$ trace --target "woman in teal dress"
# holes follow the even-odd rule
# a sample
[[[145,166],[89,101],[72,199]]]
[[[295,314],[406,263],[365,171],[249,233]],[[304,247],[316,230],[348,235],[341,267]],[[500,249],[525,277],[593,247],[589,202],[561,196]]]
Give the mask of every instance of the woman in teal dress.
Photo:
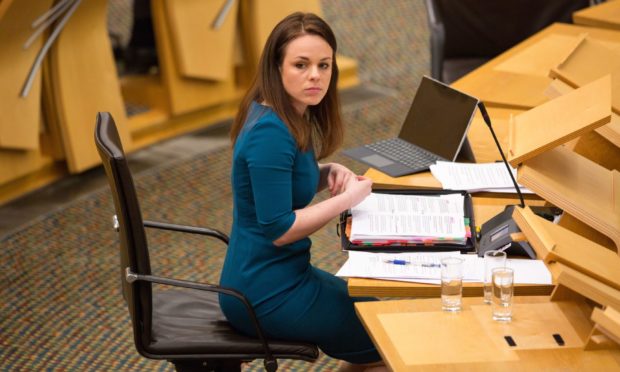
[[[371,180],[357,176],[344,166],[333,163],[321,164],[317,161],[333,153],[342,144],[343,134],[337,91],[336,39],[330,27],[318,16],[308,13],[294,13],[280,22],[269,36],[260,60],[255,81],[243,100],[231,130],[231,137],[234,149],[231,179],[233,192],[233,223],[229,245],[220,281],[221,286],[234,288],[244,293],[254,307],[262,327],[269,337],[285,340],[300,340],[317,344],[324,353],[343,361],[341,370],[384,369],[381,359],[355,313],[353,302],[373,300],[369,298],[351,298],[348,294],[345,281],[310,265],[312,243],[309,236],[341,213],[362,201],[371,192]],[[246,334],[255,335],[255,331],[242,304],[231,296],[219,296],[222,310],[232,325]],[[314,204],[310,204],[315,194],[326,188],[332,197]]]

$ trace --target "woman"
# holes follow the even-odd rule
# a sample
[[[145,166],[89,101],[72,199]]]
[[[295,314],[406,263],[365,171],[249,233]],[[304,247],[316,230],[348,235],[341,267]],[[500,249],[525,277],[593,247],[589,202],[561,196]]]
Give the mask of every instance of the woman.
[[[344,281],[311,265],[309,236],[344,211],[362,201],[371,191],[371,180],[357,176],[344,166],[335,163],[319,164],[316,160],[329,156],[342,144],[343,132],[336,88],[338,76],[335,35],[325,21],[313,14],[295,13],[282,20],[274,29],[268,38],[260,60],[255,81],[243,100],[231,130],[233,146],[232,182],[234,207],[231,237],[220,281],[221,285],[234,288],[244,293],[253,305],[263,328],[269,337],[316,343],[326,354],[344,361],[342,370],[361,370],[374,367],[381,368],[379,355],[357,318]],[[230,296],[220,296],[220,303],[224,313],[234,327],[247,334],[255,335],[254,329],[242,304]],[[326,187],[332,196],[326,200],[309,206],[315,194]]]

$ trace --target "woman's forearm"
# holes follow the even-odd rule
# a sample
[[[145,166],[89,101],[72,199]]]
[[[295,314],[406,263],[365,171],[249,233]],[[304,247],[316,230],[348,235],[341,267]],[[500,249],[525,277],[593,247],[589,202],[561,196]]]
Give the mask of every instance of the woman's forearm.
[[[352,201],[351,194],[344,192],[323,201],[295,211],[296,218],[292,226],[280,237],[274,241],[275,245],[280,246],[294,242],[308,236],[317,231],[342,212],[350,208]]]

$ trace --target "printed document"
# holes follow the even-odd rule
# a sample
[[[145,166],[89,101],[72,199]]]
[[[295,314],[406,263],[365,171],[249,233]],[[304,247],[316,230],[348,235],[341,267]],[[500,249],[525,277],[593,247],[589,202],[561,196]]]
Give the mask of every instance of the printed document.
[[[499,162],[491,163],[460,163],[441,161],[437,161],[435,165],[430,166],[431,173],[442,185],[443,189],[458,190],[466,190],[469,192],[477,192],[481,191],[492,192],[516,193],[516,190],[504,163]],[[522,193],[532,193],[532,192],[519,184]],[[511,168],[513,174],[516,180],[517,174],[516,169]]]
[[[336,275],[342,277],[357,277],[417,282],[433,284],[440,284],[441,267],[440,262],[443,257],[454,256],[464,258],[464,281],[471,282],[482,282],[484,275],[484,263],[483,258],[476,255],[463,255],[458,252],[396,253],[382,253],[355,251],[349,251],[349,258],[341,268]],[[514,279],[516,284],[552,284],[551,274],[542,260],[518,259],[508,259],[506,265],[514,270]]]
[[[459,193],[435,196],[428,196],[396,194],[371,193],[366,199],[351,210],[352,217],[350,241],[394,240],[399,242],[416,241],[423,241],[428,238],[465,241],[466,237],[464,210],[464,196]]]

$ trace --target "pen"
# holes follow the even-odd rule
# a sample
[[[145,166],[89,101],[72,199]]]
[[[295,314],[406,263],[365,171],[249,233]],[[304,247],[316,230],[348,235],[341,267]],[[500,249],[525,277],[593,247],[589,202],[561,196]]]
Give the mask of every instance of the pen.
[[[404,260],[396,259],[394,260],[388,260],[384,261],[385,263],[399,265],[407,265],[412,264],[411,262]],[[432,267],[440,268],[441,266],[440,264],[432,263],[414,263],[423,267],[434,268]]]
[[[406,265],[411,263],[408,261],[397,259],[393,259],[395,260],[389,260],[383,261],[386,263],[398,265]]]

